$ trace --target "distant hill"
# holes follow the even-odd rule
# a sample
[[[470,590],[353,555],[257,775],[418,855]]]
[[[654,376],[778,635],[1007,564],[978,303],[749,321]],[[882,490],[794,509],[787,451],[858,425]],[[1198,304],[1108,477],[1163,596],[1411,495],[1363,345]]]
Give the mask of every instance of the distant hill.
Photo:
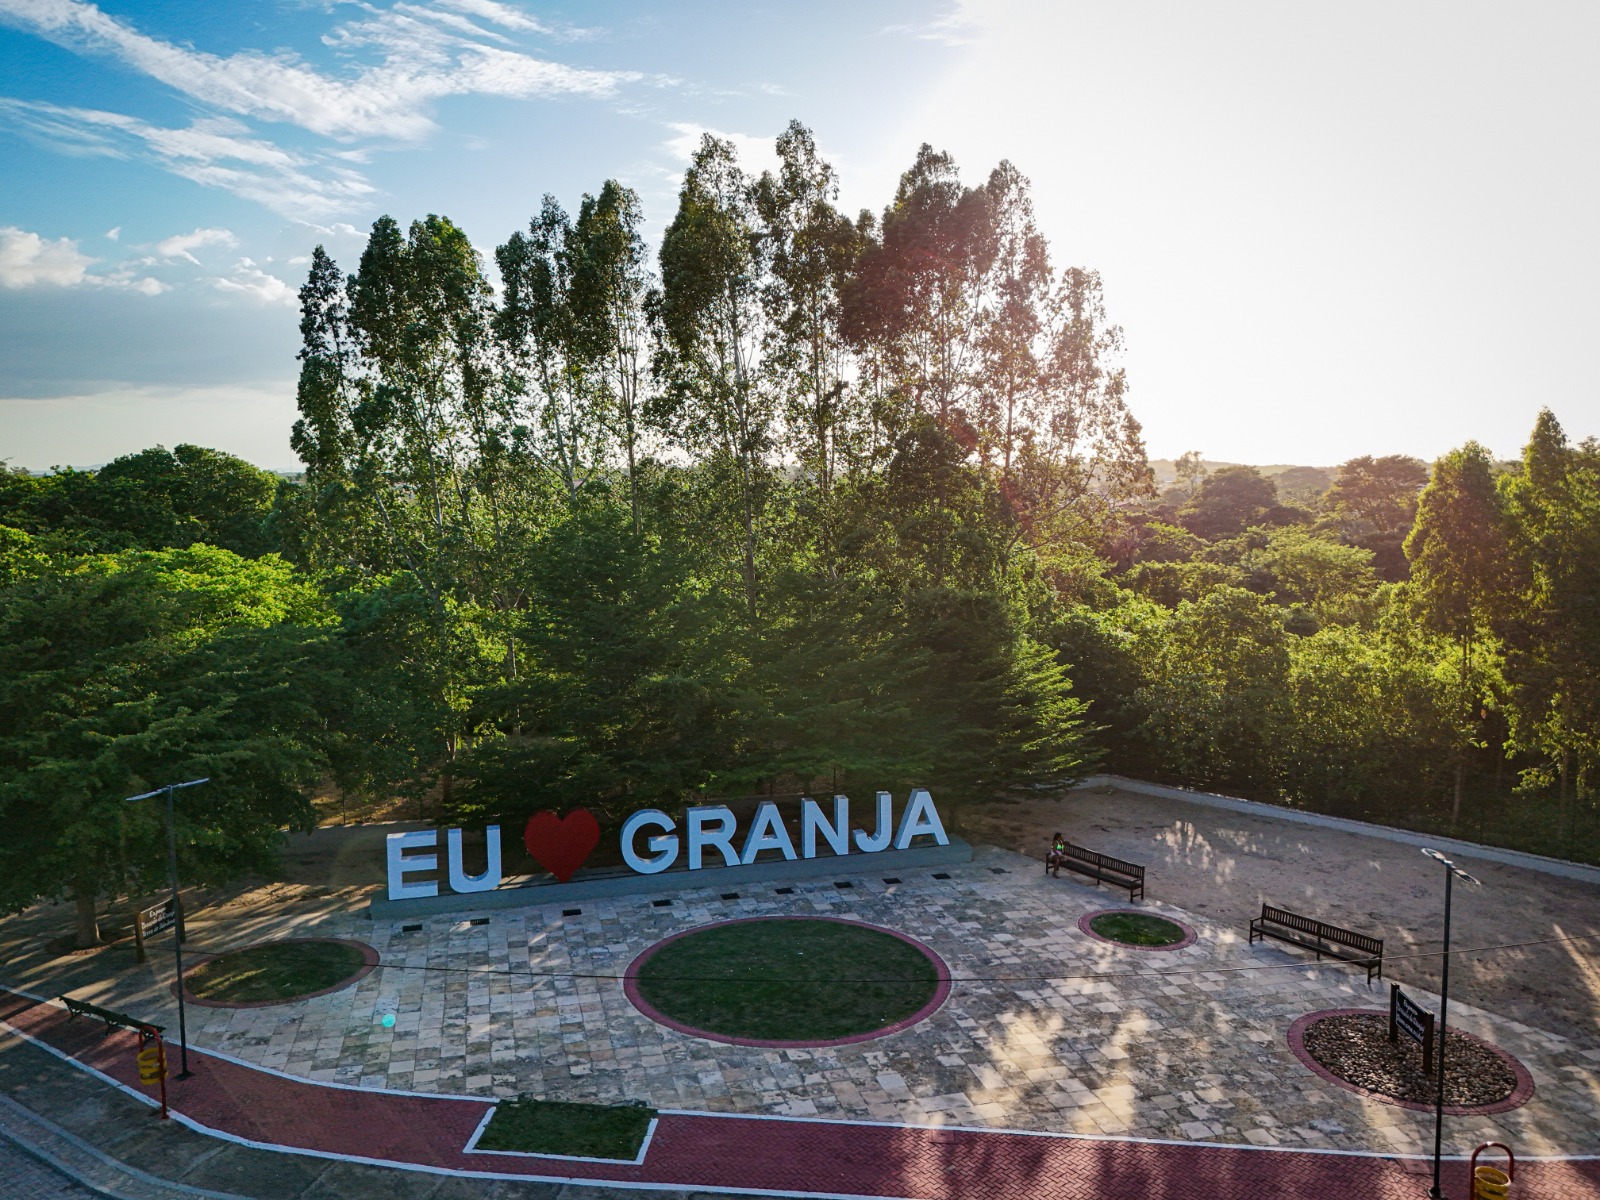
[[[1312,470],[1325,472],[1330,482],[1337,468],[1332,466],[1305,467],[1295,464],[1272,464],[1268,465],[1244,464],[1220,460],[1202,460],[1202,464],[1209,473],[1224,467],[1244,465],[1255,465],[1257,470],[1263,475],[1271,478],[1292,470]],[[1159,484],[1168,484],[1176,481],[1175,460],[1165,459],[1151,459],[1150,463]]]
[[[1276,483],[1280,501],[1312,507],[1332,483],[1338,468],[1285,464],[1256,465],[1256,470]],[[1167,493],[1163,498],[1169,503],[1178,503],[1184,494],[1177,484],[1174,459],[1150,460],[1158,488]],[[1208,475],[1224,467],[1247,465],[1217,460],[1200,460]]]

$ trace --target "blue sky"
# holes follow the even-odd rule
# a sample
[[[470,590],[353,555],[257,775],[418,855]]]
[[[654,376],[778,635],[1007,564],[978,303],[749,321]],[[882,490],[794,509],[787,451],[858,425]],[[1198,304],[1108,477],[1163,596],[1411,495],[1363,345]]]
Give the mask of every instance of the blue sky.
[[[1578,436],[1600,433],[1600,358],[1589,349],[1600,314],[1600,162],[1594,136],[1600,88],[1588,59],[1600,28],[1595,6],[1434,4],[1110,3],[1028,0],[542,4],[524,0],[370,0],[362,3],[0,0],[0,457],[28,467],[93,463],[152,444],[193,440],[288,468],[298,321],[293,297],[315,243],[352,269],[373,218],[449,214],[487,256],[552,193],[569,207],[612,176],[640,191],[654,233],[668,221],[687,151],[705,128],[735,137],[754,168],[788,118],[804,120],[842,173],[845,208],[881,208],[922,140],[951,150],[975,183],[1003,156],[1029,174],[1057,262],[1100,269],[1112,318],[1126,329],[1132,402],[1157,456],[1197,448],[1218,459],[1329,464],[1365,452],[1435,455],[1471,436],[1513,454],[1544,403]]]

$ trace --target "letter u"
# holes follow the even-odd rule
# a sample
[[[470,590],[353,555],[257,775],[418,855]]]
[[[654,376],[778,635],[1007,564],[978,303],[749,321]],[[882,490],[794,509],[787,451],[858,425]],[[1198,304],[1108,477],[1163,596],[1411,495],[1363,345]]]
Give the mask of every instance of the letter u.
[[[499,825],[491,825],[486,828],[486,868],[482,875],[469,876],[465,873],[462,850],[462,831],[458,828],[447,829],[447,870],[450,887],[458,893],[469,893],[489,891],[499,886],[502,880],[502,862]]]

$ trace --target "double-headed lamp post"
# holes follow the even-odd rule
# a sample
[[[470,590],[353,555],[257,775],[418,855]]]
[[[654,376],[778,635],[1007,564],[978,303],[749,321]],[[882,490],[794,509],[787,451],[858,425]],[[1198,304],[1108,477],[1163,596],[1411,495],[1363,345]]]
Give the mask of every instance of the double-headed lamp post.
[[[1442,1140],[1442,1123],[1445,1091],[1447,1018],[1449,987],[1451,914],[1453,880],[1457,877],[1469,883],[1480,884],[1479,880],[1459,868],[1441,852],[1423,847],[1422,854],[1442,864],[1446,869],[1440,1018],[1438,1029],[1438,1049],[1436,1059],[1436,1073],[1435,1134],[1434,1143],[1432,1185],[1428,1194],[1431,1200],[1444,1200],[1440,1179]]]
[[[133,803],[164,794],[166,798],[166,819],[169,877],[174,924],[173,935],[179,1018],[181,1067],[177,1079],[188,1079],[192,1074],[188,1068],[182,955],[179,916],[180,909],[173,794],[175,790],[209,782],[208,777],[180,783],[172,784],[129,798],[126,802]]]

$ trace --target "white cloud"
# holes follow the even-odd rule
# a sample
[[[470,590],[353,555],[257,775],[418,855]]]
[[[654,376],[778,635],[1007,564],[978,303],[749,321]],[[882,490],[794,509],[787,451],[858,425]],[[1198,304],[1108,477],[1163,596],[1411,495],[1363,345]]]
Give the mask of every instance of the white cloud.
[[[564,41],[586,40],[595,37],[599,31],[594,29],[568,25],[563,23],[553,25],[534,18],[514,6],[494,0],[435,0],[436,7],[455,10],[505,28]],[[443,15],[435,11],[432,15],[435,20],[442,19]]]
[[[152,263],[149,259],[138,260],[98,273],[90,273],[89,268],[101,260],[80,253],[77,241],[67,237],[51,240],[16,227],[0,227],[0,288],[13,289],[41,286],[71,287],[88,286],[129,289],[151,297],[171,289],[169,285],[149,276],[137,277],[138,268]]]
[[[342,8],[357,15],[334,26],[321,42],[339,60],[331,67],[309,63],[291,51],[215,54],[152,37],[87,0],[0,0],[0,19],[82,54],[110,57],[171,88],[209,113],[178,129],[125,114],[0,96],[0,119],[63,154],[144,161],[203,186],[220,188],[301,221],[318,220],[366,203],[377,191],[359,170],[384,143],[420,141],[437,129],[431,111],[442,98],[470,94],[522,99],[562,96],[608,97],[643,74],[570,66],[516,49],[516,36],[577,37],[582,31],[552,28],[500,0],[394,0],[388,8],[364,2]],[[292,150],[256,133],[245,120],[287,123],[342,145]]]
[[[13,289],[42,285],[70,287],[85,283],[86,271],[96,260],[79,252],[76,241],[65,237],[53,240],[42,239],[38,234],[10,226],[0,227],[0,288]]]
[[[909,34],[919,39],[954,47],[970,45],[987,26],[985,6],[986,0],[957,0],[951,9],[943,15],[920,25],[899,24],[886,27],[882,32]]]
[[[241,259],[230,277],[217,277],[212,280],[213,285],[218,291],[247,296],[265,304],[293,307],[298,306],[298,293],[297,289],[275,276],[263,271],[254,265],[251,259]]]
[[[180,129],[153,125],[125,114],[0,97],[0,118],[68,153],[127,159],[141,159],[201,185],[221,188],[297,219],[330,215],[365,199],[376,191],[359,172],[316,156],[296,153],[251,135],[245,125],[230,118],[206,118]]]
[[[415,141],[435,129],[428,107],[442,97],[478,93],[528,98],[563,94],[609,96],[622,83],[642,78],[638,73],[577,68],[500,48],[502,36],[407,3],[385,11],[364,5],[364,16],[338,27],[323,41],[341,54],[376,48],[379,62],[356,65],[346,78],[324,73],[289,53],[268,54],[249,49],[221,57],[150,37],[85,0],[0,0],[0,12],[45,37],[78,51],[109,55],[201,103],[230,114],[290,123],[331,138],[377,137]],[[446,7],[525,32],[545,32],[545,27],[510,6],[487,0],[447,0]]]
[[[107,231],[103,236],[109,240],[116,241],[120,238],[121,231],[121,227],[117,226]]]
[[[507,28],[528,32],[549,34],[555,31],[510,5],[491,0],[438,0],[443,7],[484,19]]]
[[[762,137],[722,131],[691,123],[672,123],[668,126],[675,134],[663,143],[668,152],[678,161],[689,163],[700,145],[705,134],[731,142],[736,150],[740,164],[745,171],[752,174],[777,169],[776,136]]]
[[[397,3],[393,11],[418,20],[429,21],[469,38],[483,38],[502,44],[510,44],[510,39],[501,34],[486,29],[465,17],[412,4]]]
[[[198,228],[190,233],[171,236],[156,244],[154,248],[157,254],[165,258],[180,258],[199,266],[199,261],[192,253],[193,249],[218,245],[231,247],[237,244],[237,240],[230,230],[214,228]]]

